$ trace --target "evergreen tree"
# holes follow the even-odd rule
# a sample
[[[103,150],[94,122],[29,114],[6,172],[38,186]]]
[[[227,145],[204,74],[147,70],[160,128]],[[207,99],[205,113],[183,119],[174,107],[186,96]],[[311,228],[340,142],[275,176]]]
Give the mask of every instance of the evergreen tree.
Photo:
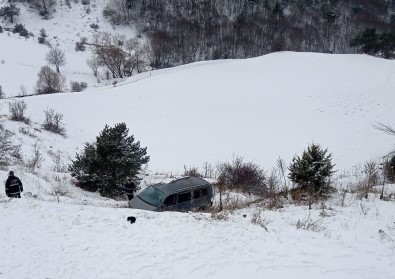
[[[309,205],[311,209],[311,202],[313,197],[318,197],[328,193],[331,189],[329,179],[333,173],[332,155],[327,153],[327,149],[323,149],[317,144],[312,143],[304,152],[301,157],[295,155],[291,164],[289,167],[289,177],[291,181],[299,185],[302,191],[308,192],[310,199]]]
[[[386,177],[387,177],[390,182],[395,182],[395,156],[394,154],[385,166]]]
[[[13,20],[14,16],[18,16],[20,13],[20,9],[13,4],[9,4],[11,5],[0,8],[0,16],[4,17],[4,19],[5,19],[9,18],[11,23],[13,23]]]
[[[375,53],[378,51],[379,45],[379,36],[376,32],[376,28],[366,28],[364,31],[359,34],[351,41],[350,46],[353,47],[357,47],[361,46],[364,53]]]
[[[128,136],[129,129],[127,128],[125,123],[120,123],[112,127],[106,126],[97,138],[95,144],[86,143],[83,154],[76,154],[76,159],[68,168],[72,176],[77,178],[80,187],[89,191],[99,191],[102,196],[111,197],[115,196],[121,192],[116,186],[123,183],[126,177],[132,177],[136,176],[142,165],[148,163],[150,158],[147,155],[147,148],[140,148],[140,142],[134,142],[134,136]]]

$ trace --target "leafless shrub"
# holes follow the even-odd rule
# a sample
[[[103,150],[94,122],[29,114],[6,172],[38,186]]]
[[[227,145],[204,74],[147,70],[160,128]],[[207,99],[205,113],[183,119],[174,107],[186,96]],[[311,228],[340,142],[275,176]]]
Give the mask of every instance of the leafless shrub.
[[[98,59],[97,60],[96,56],[91,57],[93,58],[87,60],[87,65],[92,69],[94,77],[98,77],[98,70],[100,66]]]
[[[64,124],[61,122],[63,118],[63,114],[57,113],[54,109],[50,108],[46,108],[48,109],[44,110],[45,115],[45,119],[43,125],[42,123],[42,127],[46,130],[59,134],[64,135],[65,131]]]
[[[387,125],[382,123],[378,123],[372,126],[374,127],[374,128],[390,135],[391,135],[395,136],[395,129],[393,128],[389,125]]]
[[[360,206],[361,213],[362,213],[365,217],[370,210],[370,208],[366,207],[361,201]]]
[[[213,219],[219,221],[225,221],[229,220],[229,213],[226,211],[221,211],[219,212],[212,212],[211,217]]]
[[[42,66],[38,75],[38,79],[36,83],[36,87],[35,89],[38,94],[47,94],[63,92],[66,80],[63,76],[58,73],[54,71],[48,66]]]
[[[70,84],[70,88],[72,92],[81,92],[85,90],[88,86],[89,85],[85,82],[81,82],[71,81]]]
[[[389,234],[384,231],[385,230],[380,229],[379,232],[380,238],[382,241],[391,242],[395,242],[395,240],[392,238],[391,238]]]
[[[184,164],[184,172],[183,176],[190,176],[197,177],[201,177],[201,173],[200,175],[198,168],[195,166],[191,166],[188,168]]]
[[[365,163],[361,169],[362,174],[357,176],[357,180],[349,184],[350,192],[356,194],[358,199],[367,198],[369,193],[379,193],[378,189],[375,187],[378,183],[379,177],[379,170],[378,165],[375,161],[370,161]]]
[[[18,101],[10,102],[9,105],[9,111],[11,115],[11,120],[24,122],[29,124],[30,120],[29,118],[25,116],[25,113],[27,108],[27,104],[22,100],[23,101]]]
[[[60,196],[68,196],[70,193],[68,186],[67,186],[65,177],[62,179],[57,176],[55,178],[56,184],[52,186],[52,190],[51,194],[55,196],[57,198],[57,202],[60,202]]]
[[[272,170],[267,180],[267,189],[268,189],[267,193],[268,201],[268,205],[267,205],[269,209],[277,208],[281,208],[282,206],[281,199],[281,195],[279,194],[280,190],[280,181],[278,173],[276,170]]]
[[[285,161],[280,156],[277,160],[277,167],[281,176],[284,181],[284,187],[287,188],[287,184],[288,180],[286,175],[287,169],[287,167]]]
[[[33,148],[33,153],[31,157],[26,160],[26,166],[32,171],[33,171],[37,168],[40,168],[42,163],[44,160],[40,151],[40,147],[37,140],[32,146]]]
[[[66,172],[67,170],[67,165],[64,163],[62,154],[59,150],[57,153],[52,155],[52,159],[53,163],[52,170],[56,172]]]
[[[243,192],[256,195],[263,196],[267,194],[267,190],[266,177],[263,170],[256,164],[252,162],[244,163],[242,157],[236,156],[232,163],[222,163],[217,166],[218,170],[218,185],[226,189],[230,189],[232,190],[237,189]]]
[[[1,123],[0,124],[0,165],[4,165],[9,162],[10,158],[15,158],[19,159],[21,158],[20,147],[21,146],[13,144],[12,138],[13,134],[9,131],[5,129]]]
[[[347,191],[345,190],[343,190],[341,196],[341,201],[340,199],[341,203],[341,207],[344,207],[345,205],[345,200],[347,195]]]
[[[319,215],[321,215],[319,216],[323,218],[327,217],[331,217],[334,216],[333,212],[329,211],[334,209],[329,208],[328,209],[323,201],[322,201],[320,206],[321,210]]]
[[[215,168],[215,167],[210,164],[211,163],[205,162],[203,165],[203,177],[208,178],[214,178]]]
[[[254,210],[252,215],[251,222],[252,224],[261,226],[263,228],[267,231],[268,231],[267,226],[269,223],[268,221],[263,218],[262,217],[262,211],[260,210]]]
[[[311,219],[310,212],[309,213],[308,217],[303,219],[299,219],[296,224],[296,228],[298,229],[309,230],[316,232],[319,232],[324,230],[326,228],[322,225],[323,219],[323,218],[316,220],[315,221]]]
[[[34,132],[33,132],[27,127],[20,127],[19,130],[20,133],[27,135],[30,137],[34,138],[38,138],[37,137]]]

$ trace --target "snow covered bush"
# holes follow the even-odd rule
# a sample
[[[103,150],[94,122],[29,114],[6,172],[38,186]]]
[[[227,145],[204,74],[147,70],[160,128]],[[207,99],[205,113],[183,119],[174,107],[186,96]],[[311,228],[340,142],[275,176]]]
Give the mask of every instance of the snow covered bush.
[[[330,184],[330,178],[334,172],[333,169],[334,165],[332,163],[332,155],[327,153],[327,149],[322,149],[320,145],[313,143],[304,151],[301,157],[295,156],[289,168],[289,179],[299,187],[301,191],[309,193],[309,209],[311,209],[313,198],[324,197],[332,191],[332,188]]]
[[[70,88],[72,92],[80,92],[85,90],[88,86],[86,82],[82,82],[72,81],[70,83]]]
[[[25,123],[29,123],[30,119],[29,118],[25,116],[25,113],[27,108],[27,104],[22,100],[23,101],[17,101],[9,103],[9,111],[11,115],[11,120],[25,122]]]
[[[47,94],[54,93],[63,92],[65,82],[65,78],[51,69],[49,66],[43,66],[40,71],[38,75],[38,79],[36,85],[36,89],[35,89],[38,94]]]
[[[242,157],[237,156],[232,163],[223,163],[218,166],[218,182],[219,188],[230,189],[235,190],[239,190],[245,193],[257,195],[266,195],[267,191],[266,178],[264,171],[260,166],[252,162],[244,163]]]
[[[63,135],[65,132],[64,124],[62,123],[63,115],[57,112],[53,109],[47,108],[48,109],[44,110],[45,115],[45,119],[43,125],[42,123],[42,127],[46,130],[51,131],[51,132]]]
[[[21,157],[20,150],[20,146],[13,144],[13,142],[12,138],[13,134],[9,131],[5,129],[1,123],[0,124],[0,165],[4,165],[9,164],[11,159],[14,158],[19,158]]]
[[[125,181],[127,177],[133,177],[137,175],[142,165],[148,163],[150,158],[147,154],[147,148],[140,148],[140,142],[134,142],[134,135],[128,136],[129,130],[124,123],[120,123],[112,127],[106,126],[97,138],[95,143],[86,143],[84,150],[81,154],[76,154],[76,159],[67,168],[78,181],[77,185],[86,190],[91,191],[98,191],[102,196],[113,197],[120,194],[120,189],[117,187]]]

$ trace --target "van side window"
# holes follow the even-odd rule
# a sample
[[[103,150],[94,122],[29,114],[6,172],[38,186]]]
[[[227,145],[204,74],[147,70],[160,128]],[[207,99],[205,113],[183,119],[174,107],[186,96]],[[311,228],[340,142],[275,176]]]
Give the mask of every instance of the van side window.
[[[194,190],[193,195],[193,197],[194,199],[202,197],[201,196],[201,192],[199,188],[198,190]]]
[[[208,195],[208,190],[209,189],[206,188],[202,189],[194,190],[193,195],[193,197],[194,199],[203,197]]]
[[[187,202],[191,200],[191,193],[189,192],[185,193],[182,193],[178,195],[178,203],[180,203]]]
[[[163,204],[166,206],[171,206],[176,204],[176,195],[174,194],[169,196],[164,200]]]

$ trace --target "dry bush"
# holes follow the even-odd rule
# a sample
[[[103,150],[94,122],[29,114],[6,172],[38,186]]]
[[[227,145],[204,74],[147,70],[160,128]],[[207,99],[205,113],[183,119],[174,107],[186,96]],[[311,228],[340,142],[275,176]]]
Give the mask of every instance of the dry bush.
[[[33,153],[31,157],[27,159],[25,165],[32,171],[33,171],[37,168],[40,168],[42,163],[44,160],[43,156],[42,158],[42,154],[40,151],[40,147],[38,143],[38,141],[37,141],[32,145],[33,151]]]
[[[24,122],[29,124],[30,120],[29,118],[25,116],[25,113],[27,108],[27,104],[22,100],[23,101],[17,101],[9,103],[9,111],[11,115],[11,120]]]
[[[58,202],[60,202],[60,197],[63,196],[68,196],[70,193],[69,188],[67,185],[66,181],[66,177],[60,178],[59,176],[55,176],[54,179],[56,182],[56,184],[52,186],[52,189],[51,194],[55,196],[56,197]]]
[[[32,138],[37,138],[37,137],[34,132],[35,131],[31,131],[28,127],[20,127],[19,130],[19,132]]]
[[[191,165],[188,169],[184,164],[184,172],[183,176],[202,177],[202,176],[199,172],[198,167],[194,166],[192,167]]]
[[[254,210],[253,213],[251,220],[251,223],[255,225],[258,225],[265,229],[267,231],[268,231],[267,226],[269,223],[268,221],[263,218],[262,217],[262,211],[260,210]]]
[[[219,212],[212,212],[211,214],[211,218],[218,221],[225,221],[229,220],[229,212],[227,211],[221,211]]]
[[[298,229],[309,230],[316,232],[319,232],[324,230],[326,228],[322,225],[323,219],[323,218],[316,220],[315,221],[311,219],[310,212],[307,218],[299,219],[296,224],[296,228]]]
[[[67,165],[64,163],[62,153],[63,152],[59,151],[55,154],[51,154],[52,159],[53,163],[52,170],[56,172],[66,172],[67,170]]]
[[[45,115],[45,119],[43,125],[42,123],[42,127],[46,130],[59,134],[64,135],[65,131],[64,124],[62,123],[63,115],[57,112],[53,109],[47,108],[48,109],[44,110]]]
[[[211,163],[205,162],[203,165],[203,171],[202,173],[203,177],[208,178],[214,178],[215,174],[215,167],[210,164]]]
[[[217,165],[218,173],[218,181],[217,183],[221,189],[222,188],[232,190],[238,190],[245,193],[252,194],[260,196],[265,196],[267,192],[266,176],[263,170],[260,166],[252,162],[244,163],[242,157],[236,156],[231,164],[227,162]]]
[[[268,201],[267,206],[269,209],[280,208],[282,207],[282,198],[281,200],[282,195],[280,193],[281,184],[278,172],[276,170],[272,170],[267,180],[267,189],[268,187],[267,195]]]
[[[0,165],[4,165],[7,163],[9,163],[12,158],[19,159],[22,157],[20,149],[21,147],[20,145],[16,145],[14,144],[12,139],[13,135],[10,131],[6,130],[0,122]]]
[[[85,90],[88,86],[89,85],[85,82],[83,82],[71,81],[70,84],[70,88],[71,92],[81,92]]]

